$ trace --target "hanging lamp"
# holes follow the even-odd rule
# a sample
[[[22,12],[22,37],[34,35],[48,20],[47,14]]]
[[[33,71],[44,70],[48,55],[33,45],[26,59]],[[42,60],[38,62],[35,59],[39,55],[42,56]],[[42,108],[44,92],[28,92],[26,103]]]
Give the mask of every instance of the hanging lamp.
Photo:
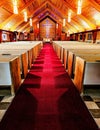
[[[82,0],[78,0],[78,5],[77,10],[77,14],[81,14],[82,6]]]
[[[24,15],[24,21],[27,22],[27,12],[25,10]]]
[[[14,14],[18,14],[18,9],[17,0],[13,0],[13,12]]]

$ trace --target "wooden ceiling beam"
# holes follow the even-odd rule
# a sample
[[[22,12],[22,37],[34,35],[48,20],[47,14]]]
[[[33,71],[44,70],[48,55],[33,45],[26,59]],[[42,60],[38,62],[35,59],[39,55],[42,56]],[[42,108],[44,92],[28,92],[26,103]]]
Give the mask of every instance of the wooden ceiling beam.
[[[61,14],[60,18],[62,16],[63,19],[66,15],[65,12],[64,12],[60,10],[54,5],[53,6],[53,2],[52,4],[49,0],[48,3],[48,4],[52,6],[50,7],[54,7],[52,8],[55,9],[58,13],[59,11],[60,16]]]
[[[4,0],[0,2],[0,7],[2,7],[5,3],[7,1]]]
[[[15,25],[10,28],[10,31],[16,31],[14,30],[18,31],[16,29],[21,23],[22,25],[23,19],[23,17],[22,20],[21,20],[15,24]]]
[[[84,31],[84,27],[83,27],[74,20],[72,18],[71,20],[75,27],[76,25],[78,29],[79,27],[81,31]]]
[[[29,25],[30,27],[29,22],[27,22],[27,23],[17,30],[17,31],[21,32],[23,29]]]
[[[33,18],[35,19],[41,14],[39,13],[38,15]],[[46,8],[42,13],[44,13],[48,10]],[[23,26],[19,28],[18,31],[22,29],[20,28],[23,28]],[[29,22],[28,20],[24,26],[28,23],[29,24]],[[20,24],[24,21],[22,20]],[[18,26],[17,24],[16,29]],[[13,26],[12,29],[14,29]],[[30,26],[31,25],[29,25],[29,26]]]
[[[73,31],[77,32],[77,30],[74,26],[73,28],[69,23],[66,23],[67,27],[65,25],[64,29],[65,27],[67,31],[66,32],[68,31],[68,27],[69,27],[71,32],[75,32]],[[53,16],[50,15],[51,18],[58,23],[62,25],[62,22],[58,21],[57,22],[57,18],[56,20]],[[54,13],[49,9],[47,10],[51,13]],[[57,16],[59,20],[60,17],[56,15],[56,18]],[[45,18],[47,16],[49,16],[47,15],[45,16],[43,17]],[[42,19],[43,19],[43,18],[42,17]]]
[[[64,17],[65,13],[66,12],[63,12],[57,8],[49,1],[47,2],[60,13],[63,14],[63,18],[65,18],[66,18],[66,16]],[[75,19],[71,20],[74,24],[75,22],[76,27],[77,25],[82,29],[80,30],[84,30],[84,29],[79,22],[77,23],[73,20]],[[68,8],[69,8],[69,7],[68,6]],[[74,10],[75,12],[75,9]]]
[[[51,18],[56,22],[60,24],[61,24],[63,23],[56,21],[58,20],[54,18],[54,17],[50,15],[49,16]],[[46,13],[43,17],[43,18],[40,19],[40,21],[46,17],[48,16],[47,14]]]
[[[79,26],[81,30],[85,30],[84,29],[80,24],[80,23],[75,22],[74,19],[71,19],[72,23],[73,23],[77,26]],[[63,12],[54,6],[50,1],[48,2],[54,9],[55,7],[57,11],[58,9],[58,12],[64,15],[65,15],[64,12]],[[70,24],[70,28],[71,27],[70,23],[66,22],[69,26]],[[76,30],[77,30],[75,27],[73,28]],[[65,17],[66,19],[66,16]]]
[[[24,31],[29,32],[30,31],[30,27],[31,26],[27,27],[22,31],[26,32]]]
[[[57,11],[59,9],[57,8],[52,4],[48,1],[46,2],[34,11],[32,15],[39,10],[46,4],[47,4],[47,3],[51,5],[51,7],[56,8]],[[52,12],[53,11],[48,8],[41,13],[44,13],[45,11],[49,11],[52,15],[52,13],[57,17],[58,17],[58,19],[61,19],[61,17],[54,12]],[[21,22],[20,20],[20,23],[18,23],[13,27],[12,26],[11,31],[13,29],[13,31],[15,27],[16,29],[18,25],[19,26],[23,21],[23,18]],[[34,18],[38,17],[40,14],[40,12],[36,17],[32,17]],[[58,12],[62,14],[63,13],[59,10]],[[59,22],[57,20],[55,21]],[[76,29],[75,26],[74,29]],[[73,21],[75,24],[74,20]],[[60,23],[62,24],[61,21]],[[54,20],[54,17],[53,18]],[[70,26],[71,28],[71,25]],[[81,26],[81,28],[82,28],[82,27]]]
[[[37,0],[39,7],[41,3],[40,4],[40,0]]]
[[[67,26],[68,28],[69,26],[69,30],[73,32],[77,32],[78,30],[69,23],[66,22],[66,26],[65,27],[68,32]]]
[[[0,29],[2,29],[10,20],[15,19],[16,15],[17,14],[12,14],[10,17],[0,24]],[[29,1],[25,4],[26,5],[22,7],[19,11],[19,13],[20,13],[26,8],[31,5],[34,1],[35,0],[31,0]]]
[[[93,7],[98,11],[100,12],[100,5],[98,4],[93,0],[89,0],[89,4]]]
[[[33,16],[33,14],[34,14],[44,6],[45,6],[46,3],[47,5],[47,1],[44,3],[36,9],[33,13],[28,16],[28,18]],[[12,30],[12,31],[18,27],[24,20],[22,17],[22,20],[21,20],[13,26],[12,26],[10,30]]]
[[[44,5],[46,8],[47,3],[49,5],[48,8],[42,12],[42,13],[46,11],[48,11],[52,14],[54,14],[57,18],[58,16],[60,20],[61,19],[68,16],[65,16],[65,12],[64,12],[55,6],[51,1],[48,0],[46,1],[40,6],[31,14],[30,15],[29,17],[33,17],[33,19],[38,17],[39,16],[41,12],[36,16],[34,18],[33,15],[34,14],[39,10],[41,10],[41,8],[43,8]],[[89,25],[92,29],[96,28],[96,26],[84,16],[83,15],[79,15],[79,17]],[[75,26],[77,26],[81,28],[83,30],[85,29],[82,27],[82,23],[81,25],[79,21],[78,23],[76,22],[75,21],[73,17],[71,21],[73,25],[74,24],[75,24],[73,31],[74,29],[77,30],[77,28]],[[74,8],[69,4],[68,4],[63,0],[61,1],[63,1],[63,5],[64,5],[68,8],[69,8],[74,12],[76,12],[76,8]],[[11,30],[13,30],[17,28],[24,20],[22,17],[22,20],[18,22],[18,23],[13,26],[12,26]],[[20,13],[26,8],[30,5],[29,3],[29,5],[24,7],[24,8],[21,9]],[[12,18],[15,18],[15,15],[11,16],[11,17],[10,21]],[[9,23],[9,18],[5,21],[5,25],[6,24],[8,20]],[[66,23],[71,26],[69,27],[73,26],[69,23]],[[35,0],[30,0],[31,2]],[[49,7],[49,6],[51,6],[51,10]],[[57,10],[58,14],[56,12]],[[0,28],[2,26],[1,24]],[[4,21],[3,24],[4,26]]]
[[[97,27],[95,25],[84,16],[81,14],[78,16],[87,23],[91,28],[91,29],[95,29]],[[63,0],[62,0],[63,4],[68,8],[72,10],[74,12],[76,12],[76,9],[72,7],[68,2],[68,4]]]
[[[21,30],[21,32],[26,32],[26,29],[31,27],[27,25],[26,27]]]

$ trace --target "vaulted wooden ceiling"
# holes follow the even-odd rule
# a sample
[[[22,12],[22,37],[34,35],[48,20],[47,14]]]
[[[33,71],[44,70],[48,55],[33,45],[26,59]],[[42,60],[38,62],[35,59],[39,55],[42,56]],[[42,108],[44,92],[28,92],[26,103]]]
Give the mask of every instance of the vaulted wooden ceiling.
[[[63,19],[66,19],[66,25],[64,28],[64,29],[66,33],[69,29],[71,34],[72,33],[81,32],[87,30],[91,30],[99,28],[100,24],[100,0],[82,0],[82,12],[79,16],[77,13],[77,4],[78,0],[17,0],[18,6],[18,14],[14,14],[13,11],[13,0],[0,0],[0,29],[14,31],[28,31],[30,30],[29,19],[31,17],[33,22],[33,26],[37,24],[38,22],[48,16],[50,17],[56,22],[62,25],[63,23]],[[71,23],[67,22],[68,16],[68,11],[71,10],[72,14],[71,19]],[[28,17],[28,22],[24,22],[24,11],[27,11]]]

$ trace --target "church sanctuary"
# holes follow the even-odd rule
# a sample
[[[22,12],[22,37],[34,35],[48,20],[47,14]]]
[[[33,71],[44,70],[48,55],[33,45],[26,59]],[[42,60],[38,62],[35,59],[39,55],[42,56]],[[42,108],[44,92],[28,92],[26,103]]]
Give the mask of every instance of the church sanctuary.
[[[0,130],[100,130],[100,0],[0,0]]]

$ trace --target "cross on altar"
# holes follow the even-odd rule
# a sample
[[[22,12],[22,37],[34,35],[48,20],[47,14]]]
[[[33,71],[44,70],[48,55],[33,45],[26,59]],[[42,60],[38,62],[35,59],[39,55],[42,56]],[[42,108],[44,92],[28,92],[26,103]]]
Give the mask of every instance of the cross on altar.
[[[46,38],[49,38],[50,34],[50,28],[52,27],[52,23],[51,25],[47,19],[45,24],[42,25],[46,28]]]

